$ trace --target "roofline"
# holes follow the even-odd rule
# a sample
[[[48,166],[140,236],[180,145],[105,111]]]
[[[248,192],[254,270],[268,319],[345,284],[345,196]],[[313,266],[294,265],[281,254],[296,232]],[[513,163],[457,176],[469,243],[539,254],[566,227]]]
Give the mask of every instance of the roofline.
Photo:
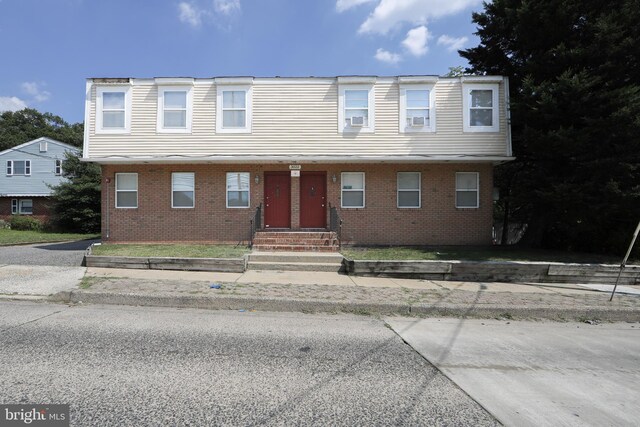
[[[70,145],[48,137],[41,137],[36,139],[23,143],[0,152],[0,155],[2,155],[9,152],[32,144],[38,142],[45,140],[48,142],[60,145],[75,151],[80,152],[81,150],[80,148]]]
[[[239,75],[232,76],[228,75],[199,77],[187,76],[165,76],[143,77],[88,77],[87,80],[93,82],[100,80],[111,80],[115,81],[134,80],[153,80],[157,81],[170,80],[214,80],[218,79],[222,80],[227,79],[298,79],[302,80],[309,79],[317,79],[321,80],[332,79],[374,79],[378,78],[382,79],[415,78],[422,78],[463,79],[469,81],[499,81],[504,76],[498,75],[449,77],[433,74],[386,75],[349,74],[345,75],[321,76],[261,76]]]
[[[247,156],[219,155],[206,156],[143,156],[129,157],[117,156],[86,158],[82,158],[81,161],[102,164],[223,164],[238,164],[247,163],[251,164],[296,163],[330,163],[334,164],[343,163],[385,163],[389,164],[396,163],[491,163],[495,165],[512,161],[516,157],[504,156],[482,156],[460,155],[447,155],[443,156],[435,155],[384,156],[369,155],[365,156],[314,156],[292,155],[277,155],[261,156],[251,155]]]

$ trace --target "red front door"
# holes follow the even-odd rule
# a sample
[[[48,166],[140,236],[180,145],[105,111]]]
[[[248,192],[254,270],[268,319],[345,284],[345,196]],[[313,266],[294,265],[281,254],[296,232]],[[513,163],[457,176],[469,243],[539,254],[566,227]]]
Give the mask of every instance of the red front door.
[[[322,172],[302,172],[300,179],[300,228],[326,228],[326,173]]]
[[[290,219],[291,205],[290,201],[291,197],[290,182],[291,178],[289,172],[265,172],[264,177],[264,183],[265,209],[264,214],[265,224],[265,228],[290,228],[291,224]]]

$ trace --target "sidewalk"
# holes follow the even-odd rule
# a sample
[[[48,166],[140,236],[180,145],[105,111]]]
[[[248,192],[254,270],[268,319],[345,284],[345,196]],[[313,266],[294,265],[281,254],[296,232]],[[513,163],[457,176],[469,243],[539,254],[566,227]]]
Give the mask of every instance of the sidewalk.
[[[95,268],[88,268],[81,288],[56,293],[51,299],[64,302],[184,307],[216,309],[317,312],[347,312],[363,314],[391,314],[421,316],[456,316],[490,318],[536,318],[558,320],[575,320],[640,321],[640,286],[620,286],[613,302],[609,302],[611,285],[481,283],[349,276],[328,272],[266,271],[248,271],[244,273],[223,273]],[[211,285],[221,285],[218,290]]]

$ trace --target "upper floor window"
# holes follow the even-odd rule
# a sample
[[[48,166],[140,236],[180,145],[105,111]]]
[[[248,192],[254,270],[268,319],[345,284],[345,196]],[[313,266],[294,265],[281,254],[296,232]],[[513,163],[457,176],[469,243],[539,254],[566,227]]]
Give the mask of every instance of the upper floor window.
[[[194,195],[195,191],[195,173],[191,172],[183,172],[179,173],[172,173],[172,208],[193,208],[195,205],[195,199]]]
[[[158,92],[158,105],[157,132],[178,133],[187,133],[191,132],[192,113],[192,94],[191,87],[159,87]]]
[[[47,141],[40,141],[39,144],[39,151],[42,152],[47,152],[48,146],[48,145]]]
[[[17,176],[15,175],[30,176],[31,174],[31,160],[8,160],[7,163],[6,174],[9,176]]]
[[[374,90],[372,85],[341,85],[339,93],[339,132],[373,132],[375,124]]]
[[[425,132],[435,132],[435,98],[433,89],[435,85],[400,85],[400,133]]]
[[[397,177],[397,208],[421,208],[421,172],[398,172]]]
[[[464,124],[463,128],[465,132],[499,132],[499,107],[498,100],[499,86],[496,84],[465,84],[463,87],[463,116]]]
[[[479,208],[479,173],[475,172],[458,172],[456,175],[456,208]]]
[[[250,173],[246,172],[230,172],[226,174],[227,187],[226,194],[227,208],[248,208],[250,205]]]
[[[341,175],[341,208],[365,208],[365,172],[343,172]]]
[[[252,111],[252,90],[250,86],[235,86],[219,85],[217,91],[217,108],[216,131],[222,133],[251,133]]]
[[[61,175],[62,173],[62,160],[58,159],[56,159],[55,162],[55,175]]]
[[[115,173],[116,183],[115,182],[116,191],[116,208],[138,208],[138,173]]]
[[[96,129],[96,133],[128,133],[130,130],[130,118],[131,110],[130,87],[119,86],[117,87],[97,87],[97,94]]]

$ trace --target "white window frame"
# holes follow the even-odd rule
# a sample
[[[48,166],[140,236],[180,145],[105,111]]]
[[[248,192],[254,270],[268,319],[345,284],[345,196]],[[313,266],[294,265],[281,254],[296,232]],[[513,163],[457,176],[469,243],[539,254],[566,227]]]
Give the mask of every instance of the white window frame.
[[[463,132],[499,132],[500,128],[499,123],[499,113],[500,109],[499,100],[499,84],[493,84],[483,83],[473,84],[465,83],[463,86]],[[492,90],[492,126],[470,126],[471,90]]]
[[[139,205],[139,198],[138,194],[139,188],[138,173],[125,172],[127,173],[115,173],[115,207],[118,209],[137,209]],[[136,175],[136,191],[135,189],[136,196],[136,206],[118,206],[118,198],[117,196],[119,192],[126,192],[130,193],[135,191],[133,190],[118,190],[118,177],[121,175]]]
[[[397,179],[396,177],[397,185],[397,208],[402,209],[421,209],[421,182],[422,178],[421,176],[421,172],[409,171],[401,171],[397,173]],[[400,181],[400,174],[418,174],[418,189],[400,189],[399,185]],[[400,192],[415,192],[418,192],[418,206],[400,206]]]
[[[400,106],[399,111],[399,133],[431,133],[436,132],[436,108],[435,101],[436,97],[435,92],[435,84],[401,84],[399,87],[400,90],[399,99]],[[407,99],[406,92],[409,90],[425,90],[429,91],[429,100],[428,104],[429,116],[429,125],[421,127],[413,127],[407,125]]]
[[[230,171],[225,174],[225,184],[226,204],[226,208],[231,209],[246,209],[250,208],[251,202],[251,172],[236,172]],[[248,181],[247,196],[247,206],[229,206],[229,199],[228,176],[231,174],[245,174],[249,177]],[[236,190],[241,192],[246,190]]]
[[[339,84],[338,111],[338,133],[374,133],[375,127],[375,84]],[[368,121],[367,126],[357,127],[347,126],[345,122],[346,113],[345,115],[346,100],[345,92],[352,90],[364,90],[368,91]]]
[[[31,176],[31,161],[29,160],[8,160],[7,162],[6,171],[6,175],[9,176]],[[15,167],[14,163],[16,162],[24,162],[25,164],[25,168],[24,166],[25,173],[23,174],[15,174]]]
[[[366,204],[366,179],[365,172],[341,172],[341,180],[340,184],[341,190],[341,208],[348,209],[358,209],[365,208]],[[343,189],[343,183],[345,174],[358,174],[362,175],[362,181],[363,185],[362,189]],[[362,192],[363,197],[362,198],[362,206],[344,206],[344,198],[343,196],[345,191],[348,192]]]
[[[171,207],[175,209],[195,209],[195,172],[172,172],[171,177]],[[193,190],[192,188],[193,196],[193,202],[192,206],[174,206],[174,192],[177,190],[174,190],[174,176],[178,174],[189,174],[193,176]]]
[[[252,133],[252,103],[253,89],[252,85],[231,85],[217,84],[216,111],[216,133]],[[245,127],[229,127],[225,128],[223,125],[223,93],[229,91],[245,91]]]
[[[39,152],[47,152],[48,148],[48,144],[47,141],[40,141],[39,144]]]
[[[58,159],[55,159],[54,173],[57,177],[58,176],[62,175],[62,160]]]
[[[11,199],[11,214],[14,215],[18,214],[23,215],[32,215],[33,213],[33,199]],[[23,212],[23,203],[21,203],[25,201],[27,201],[31,202],[31,212]]]
[[[455,177],[455,189],[456,187],[455,196],[455,202],[456,208],[463,209],[479,209],[479,197],[480,187],[479,176],[479,172],[468,172],[456,172]],[[458,189],[458,182],[457,177],[461,174],[475,174],[476,178],[476,206],[458,206],[458,202],[457,195],[459,191],[469,192],[473,190]]]
[[[131,85],[125,86],[107,86],[97,87],[96,92],[96,125],[95,134],[126,134],[130,133],[131,121]],[[124,128],[103,128],[103,93],[112,93],[114,92],[122,92],[125,94],[124,99],[125,103],[124,112],[125,124]]]
[[[157,133],[192,133],[193,97],[192,86],[182,85],[180,86],[158,86],[158,93],[157,118]],[[164,124],[164,114],[165,110],[164,101],[164,92],[186,92],[186,106],[184,110],[186,113],[185,127],[166,127]],[[180,111],[183,109],[168,109],[171,111]]]

